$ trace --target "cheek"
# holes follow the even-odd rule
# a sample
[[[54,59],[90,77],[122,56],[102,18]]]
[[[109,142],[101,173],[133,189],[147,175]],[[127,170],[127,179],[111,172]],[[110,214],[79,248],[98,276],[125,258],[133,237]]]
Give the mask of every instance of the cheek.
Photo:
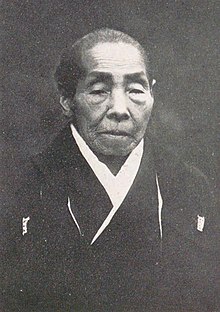
[[[76,116],[77,122],[79,127],[84,128],[84,127],[88,128],[90,127],[94,127],[99,124],[99,123],[103,118],[104,117],[107,110],[107,105],[96,105],[92,104],[88,101],[81,101],[77,103],[76,104]]]
[[[136,111],[133,116],[134,123],[136,131],[136,137],[140,139],[140,137],[143,137],[146,131],[149,120],[151,115],[152,105],[150,106],[148,106],[141,109],[140,110],[140,106]]]
[[[137,124],[138,122],[139,127],[144,126],[148,121],[150,117],[153,105],[154,104],[149,103],[148,105],[141,106],[135,106],[133,109],[133,113],[132,113],[134,121],[135,120]]]
[[[148,93],[145,103],[145,109],[147,112],[147,113],[151,112],[153,106],[154,100],[150,93]]]

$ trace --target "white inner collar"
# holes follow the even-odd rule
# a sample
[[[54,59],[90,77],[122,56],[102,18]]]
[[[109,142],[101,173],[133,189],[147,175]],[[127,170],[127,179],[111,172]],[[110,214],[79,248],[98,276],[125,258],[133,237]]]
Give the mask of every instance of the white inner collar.
[[[79,134],[72,123],[70,126],[71,128],[72,134],[83,156],[106,191],[114,207],[115,205],[120,206],[127,194],[132,185],[135,178],[139,169],[143,153],[143,147],[144,143],[143,138],[136,148],[132,151],[116,176],[112,174],[112,173],[106,165],[98,159],[96,155],[92,151],[83,139]]]
[[[125,198],[133,183],[139,169],[141,161],[143,154],[143,147],[144,143],[143,138],[135,149],[131,153],[120,170],[116,176],[114,176],[105,164],[99,161],[97,157],[91,150],[79,134],[72,123],[70,126],[71,128],[72,134],[83,156],[86,160],[101,183],[106,191],[113,205],[111,210],[106,218],[100,227],[95,234],[91,242],[91,246],[102,233],[109,224]],[[163,201],[160,190],[157,173],[155,177],[157,186],[158,200],[158,220],[161,239],[162,239],[162,220],[161,216]],[[80,234],[81,234],[80,224],[78,222],[75,217],[71,207],[71,201],[69,197],[67,199],[67,205],[70,213],[78,229]]]

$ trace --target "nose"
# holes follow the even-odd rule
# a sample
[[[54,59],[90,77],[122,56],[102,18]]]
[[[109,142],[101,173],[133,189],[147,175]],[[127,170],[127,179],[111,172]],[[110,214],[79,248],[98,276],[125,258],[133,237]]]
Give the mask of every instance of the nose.
[[[118,121],[126,120],[130,118],[130,114],[128,108],[128,100],[126,95],[124,91],[122,90],[117,89],[111,92],[110,103],[109,108],[108,115],[107,115],[109,119],[114,119]]]

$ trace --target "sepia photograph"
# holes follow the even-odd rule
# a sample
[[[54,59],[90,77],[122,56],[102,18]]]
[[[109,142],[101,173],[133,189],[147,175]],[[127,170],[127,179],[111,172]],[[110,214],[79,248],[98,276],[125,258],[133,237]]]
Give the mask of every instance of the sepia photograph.
[[[218,0],[153,0],[49,0],[45,1],[23,0],[2,0],[1,104],[1,236],[1,289],[0,312],[220,312],[219,179],[219,134],[218,130],[219,94],[218,81],[219,29]]]

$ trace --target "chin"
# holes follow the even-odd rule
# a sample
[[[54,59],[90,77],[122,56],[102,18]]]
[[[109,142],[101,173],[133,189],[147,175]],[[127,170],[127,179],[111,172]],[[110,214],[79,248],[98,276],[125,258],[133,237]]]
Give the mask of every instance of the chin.
[[[89,145],[92,151],[96,154],[105,156],[124,157],[129,155],[138,144],[141,141],[130,137],[118,138],[113,138],[111,137],[101,136],[92,141],[90,138],[90,143]]]
[[[96,149],[95,152],[99,154],[107,156],[122,157],[128,156],[137,145],[138,144],[132,144],[129,146],[125,147],[121,146],[113,147],[114,146],[108,147],[104,147]]]

